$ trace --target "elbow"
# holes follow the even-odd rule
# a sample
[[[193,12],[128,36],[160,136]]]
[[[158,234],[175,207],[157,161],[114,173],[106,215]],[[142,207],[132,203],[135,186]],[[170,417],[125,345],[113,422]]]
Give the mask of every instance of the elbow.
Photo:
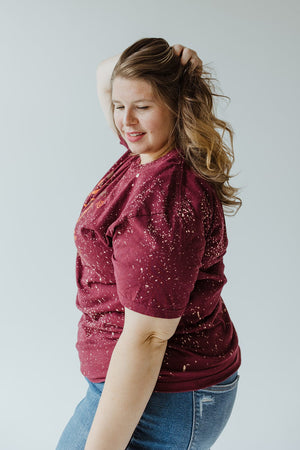
[[[152,333],[148,335],[145,340],[145,343],[154,346],[163,346],[161,347],[167,346],[168,341],[169,337],[166,335],[161,334],[163,333],[158,334],[156,333]]]

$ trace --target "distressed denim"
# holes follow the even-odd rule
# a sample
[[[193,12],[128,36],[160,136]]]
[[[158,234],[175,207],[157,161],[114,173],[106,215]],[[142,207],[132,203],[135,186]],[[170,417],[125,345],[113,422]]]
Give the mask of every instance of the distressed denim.
[[[203,389],[178,393],[169,393],[153,392],[142,416],[125,450],[209,450],[219,437],[229,418],[235,401],[239,378],[237,371],[224,381],[216,385]],[[74,413],[63,432],[58,444],[56,450],[84,450],[87,438],[98,404],[103,389],[104,383],[92,383],[87,379],[89,385],[86,396],[77,406]]]

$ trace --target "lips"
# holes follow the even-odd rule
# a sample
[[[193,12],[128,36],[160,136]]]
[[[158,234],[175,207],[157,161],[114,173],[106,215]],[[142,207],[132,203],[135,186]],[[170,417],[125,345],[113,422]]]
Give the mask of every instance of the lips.
[[[131,133],[126,132],[126,138],[131,142],[135,142],[141,139],[145,134],[146,133],[136,131],[134,132],[129,132]]]
[[[132,131],[130,132],[126,132],[126,135],[132,135],[141,134],[145,134],[142,132],[136,131]]]

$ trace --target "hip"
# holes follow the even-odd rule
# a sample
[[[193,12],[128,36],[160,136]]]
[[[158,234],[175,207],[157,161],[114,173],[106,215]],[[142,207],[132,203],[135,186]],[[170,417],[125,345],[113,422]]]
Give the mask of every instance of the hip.
[[[230,417],[236,396],[239,378],[239,374],[235,373],[222,382],[204,389],[182,392],[153,392],[141,418],[125,450],[208,450],[218,438]],[[77,406],[58,443],[57,450],[83,450],[103,389],[105,382],[94,383],[86,378],[89,386],[85,397]]]

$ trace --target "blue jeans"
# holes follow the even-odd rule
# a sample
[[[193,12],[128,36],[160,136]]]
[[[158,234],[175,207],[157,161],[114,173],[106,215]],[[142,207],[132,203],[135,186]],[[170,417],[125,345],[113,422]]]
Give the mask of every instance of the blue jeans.
[[[169,393],[153,392],[142,416],[125,450],[209,450],[221,433],[231,414],[236,395],[239,377],[237,372],[224,381],[208,388],[192,391],[177,393]],[[56,450],[84,450],[85,445],[88,435],[98,404],[103,389],[104,383],[92,383],[87,379],[89,385],[86,396],[77,406],[74,413],[63,432]]]

